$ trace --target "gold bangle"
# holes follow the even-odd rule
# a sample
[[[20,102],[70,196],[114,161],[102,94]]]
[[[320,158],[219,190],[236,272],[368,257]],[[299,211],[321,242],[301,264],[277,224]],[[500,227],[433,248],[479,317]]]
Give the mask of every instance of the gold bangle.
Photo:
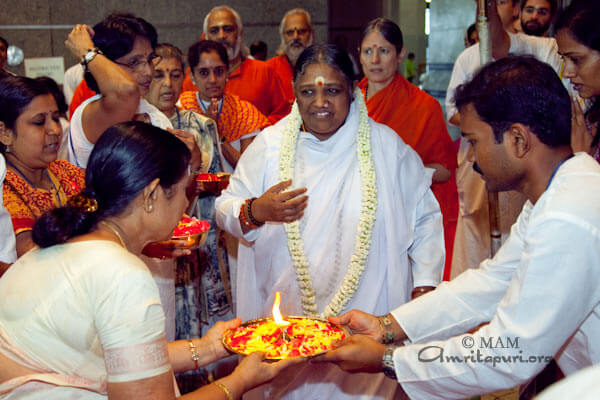
[[[217,381],[215,381],[212,383],[222,390],[225,394],[228,400],[233,400],[233,397],[230,391],[226,386],[221,383]]]
[[[191,358],[194,362],[194,370],[198,370],[199,366],[198,363],[199,359],[199,355],[196,350],[196,347],[191,339],[187,342],[189,343],[189,347],[191,354]]]

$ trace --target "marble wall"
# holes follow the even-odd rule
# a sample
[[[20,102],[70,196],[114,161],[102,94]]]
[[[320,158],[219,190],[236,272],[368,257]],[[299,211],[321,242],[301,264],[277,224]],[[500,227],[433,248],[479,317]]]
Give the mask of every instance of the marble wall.
[[[6,38],[9,42],[22,48],[26,57],[40,57],[61,56],[65,57],[65,69],[76,62],[65,47],[64,42],[73,25],[79,23],[93,25],[114,10],[131,12],[146,19],[156,27],[160,42],[169,42],[175,44],[185,52],[190,45],[199,38],[206,13],[214,6],[224,4],[220,1],[148,0],[132,0],[125,2],[114,0],[2,0],[3,11],[0,15],[0,35]],[[291,8],[302,7],[311,12],[316,32],[316,41],[323,42],[327,40],[328,0],[252,0],[228,0],[228,4],[240,13],[244,26],[244,40],[247,45],[256,40],[263,40],[268,44],[269,56],[273,56],[280,42],[278,30],[280,21],[284,13]],[[10,70],[21,75],[24,71],[22,65]]]
[[[476,3],[472,0],[432,0],[430,8],[430,16],[431,32],[428,39],[427,58],[427,75],[423,87],[444,106],[446,91],[454,62],[458,56],[464,49],[464,34],[469,25],[475,22],[476,16]],[[449,125],[449,130],[452,137],[457,138],[460,134],[457,128]]]

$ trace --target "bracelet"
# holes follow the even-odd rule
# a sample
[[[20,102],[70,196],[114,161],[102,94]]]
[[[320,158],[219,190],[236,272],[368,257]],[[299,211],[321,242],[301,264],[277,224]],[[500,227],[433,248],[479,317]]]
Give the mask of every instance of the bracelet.
[[[395,342],[395,333],[388,327],[391,327],[392,323],[392,318],[388,315],[382,315],[384,316],[379,316],[377,317],[383,330],[383,334],[382,343],[385,344],[391,344]]]
[[[249,229],[256,229],[260,227],[262,225],[257,225],[253,223],[250,219],[248,215],[248,203],[249,199],[241,205],[239,217],[240,221],[241,224]]]
[[[187,342],[189,343],[189,347],[191,354],[191,358],[194,362],[194,370],[198,370],[199,366],[198,363],[199,359],[199,355],[196,350],[196,347],[191,339]]]
[[[254,226],[248,218],[245,211],[246,207],[246,203],[242,203],[240,210],[239,216],[240,222],[241,224],[249,229],[256,229],[257,227],[258,226]]]
[[[228,400],[233,400],[233,397],[230,391],[226,386],[221,383],[217,381],[214,381],[213,384],[222,390],[225,394]]]
[[[247,208],[248,216],[251,222],[258,227],[259,227],[265,224],[265,221],[261,222],[255,219],[252,213],[251,209],[252,203],[258,198],[254,197],[250,199],[245,200],[248,206]]]

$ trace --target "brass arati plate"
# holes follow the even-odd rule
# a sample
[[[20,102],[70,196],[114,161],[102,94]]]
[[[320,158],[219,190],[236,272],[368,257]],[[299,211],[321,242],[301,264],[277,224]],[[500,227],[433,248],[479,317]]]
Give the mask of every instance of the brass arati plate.
[[[250,320],[243,323],[237,328],[226,331],[223,336],[222,341],[224,347],[230,352],[243,355],[247,355],[256,351],[261,351],[266,353],[266,358],[275,360],[302,357],[311,357],[325,353],[333,348],[332,342],[336,341],[340,341],[349,336],[348,330],[339,325],[333,324],[325,319],[317,317],[295,316],[286,316],[285,320],[291,322],[294,327],[290,329],[292,334],[284,337],[287,333],[288,327],[280,328],[280,332],[275,331],[270,335],[259,335],[263,337],[271,337],[272,342],[262,342],[265,348],[259,349],[254,346],[243,348],[235,343],[241,336],[245,336],[243,332],[255,332],[253,331],[248,331],[248,327],[254,326],[258,326],[265,322],[272,322],[273,318],[267,317]],[[321,343],[311,343],[310,338],[305,338],[307,335],[301,331],[295,332],[294,328],[299,326],[304,328],[308,328],[307,323],[310,324],[310,321],[326,324],[330,329],[331,334],[324,338],[328,345]],[[243,344],[245,345],[251,340],[248,340]],[[294,347],[300,344],[299,348]],[[299,323],[294,326],[294,322]],[[287,331],[284,334],[282,330]],[[320,332],[316,330],[312,332]]]

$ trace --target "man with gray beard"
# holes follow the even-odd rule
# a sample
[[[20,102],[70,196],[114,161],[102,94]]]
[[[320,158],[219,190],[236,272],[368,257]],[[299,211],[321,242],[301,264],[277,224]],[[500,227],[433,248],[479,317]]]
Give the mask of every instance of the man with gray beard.
[[[310,14],[306,10],[299,8],[287,11],[281,21],[279,30],[281,38],[281,43],[277,52],[278,56],[270,59],[267,63],[279,77],[283,87],[285,99],[292,105],[295,98],[292,85],[293,71],[296,61],[305,48],[313,44],[314,36],[314,31],[312,27]]]
[[[249,51],[243,44],[243,27],[241,18],[235,10],[227,6],[216,6],[205,16],[203,28],[206,39],[220,43],[226,48],[229,61],[229,76],[225,89],[225,93],[235,94],[241,99],[251,103],[273,123],[282,118],[290,112],[290,106],[284,97],[284,91],[279,78],[270,67],[261,61],[251,59],[247,57]],[[192,81],[189,69],[183,85],[183,91],[197,91],[196,85]]]

